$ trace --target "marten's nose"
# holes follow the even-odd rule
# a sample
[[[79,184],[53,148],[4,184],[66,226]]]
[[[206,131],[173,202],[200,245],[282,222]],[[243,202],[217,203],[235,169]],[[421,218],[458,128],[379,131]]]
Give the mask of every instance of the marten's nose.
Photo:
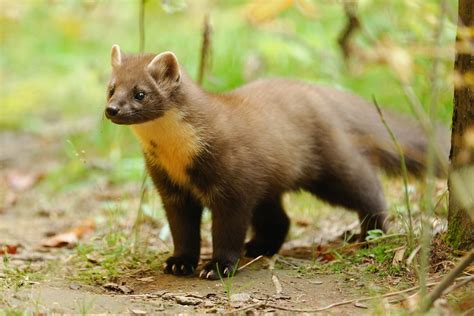
[[[106,116],[111,117],[112,117],[118,114],[119,110],[119,108],[114,106],[108,106],[106,109]]]

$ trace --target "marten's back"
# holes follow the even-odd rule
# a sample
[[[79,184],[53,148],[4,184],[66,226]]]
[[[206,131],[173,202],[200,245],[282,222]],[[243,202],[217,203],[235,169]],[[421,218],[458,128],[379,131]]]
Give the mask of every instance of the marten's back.
[[[282,159],[287,167],[304,172],[316,172],[321,165],[317,159],[337,159],[337,157],[324,157],[332,142],[346,142],[373,162],[389,172],[397,173],[400,169],[399,155],[395,146],[374,105],[362,98],[351,93],[322,85],[316,85],[288,79],[264,79],[250,83],[227,94],[231,96],[238,96],[233,104],[237,124],[244,124],[243,130],[252,130],[252,141],[263,142],[267,154]],[[427,140],[424,132],[420,125],[410,117],[399,115],[383,110],[384,116],[406,153],[408,169],[415,174],[423,171],[427,149]],[[449,134],[446,128],[438,127],[437,139],[445,164],[449,149]]]
[[[247,162],[254,168],[261,167],[261,172],[266,182],[280,185],[282,189],[295,189],[302,185],[307,179],[317,177],[326,159],[337,159],[337,157],[331,157],[328,149],[337,142],[345,143],[342,121],[330,107],[331,103],[325,102],[320,92],[311,85],[301,82],[282,79],[268,79],[254,82],[237,89],[222,96],[226,100],[223,107],[215,110],[228,112],[222,119],[212,123],[219,126],[225,136],[225,130],[233,130],[228,135],[228,143],[236,146],[229,152],[233,159],[228,159],[237,163]]]

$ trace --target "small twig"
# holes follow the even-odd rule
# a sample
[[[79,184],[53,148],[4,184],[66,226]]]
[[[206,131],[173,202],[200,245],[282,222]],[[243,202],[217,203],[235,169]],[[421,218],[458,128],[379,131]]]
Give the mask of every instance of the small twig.
[[[283,289],[281,284],[277,276],[272,272],[272,277],[271,279],[275,287],[275,291],[277,295],[282,293]]]
[[[350,39],[352,34],[358,29],[359,29],[361,24],[356,13],[356,2],[344,2],[344,11],[347,17],[347,21],[345,26],[338,38],[338,43],[346,60],[350,57],[351,52]]]
[[[282,293],[283,289],[280,281],[278,277],[275,273],[274,271],[275,265],[277,258],[277,256],[273,256],[269,261],[269,270],[271,274],[271,280],[273,284],[275,287],[275,291],[276,295],[280,295]]]
[[[280,255],[275,255],[275,263],[276,261],[280,261],[280,262],[289,266],[293,268],[297,268],[299,267],[298,265],[291,262],[287,259]]]
[[[143,205],[146,197],[147,187],[146,189],[147,174],[146,170],[144,170],[142,182],[140,190],[141,190],[141,193],[138,207],[137,211],[137,215],[134,223],[132,228],[132,232],[134,236],[135,240],[134,241],[134,251],[136,251],[138,247],[139,242],[139,238],[140,228],[143,222],[144,213],[143,212]]]
[[[434,288],[432,292],[427,295],[424,300],[420,306],[420,311],[425,312],[430,309],[435,300],[439,298],[443,293],[455,280],[458,275],[462,273],[464,269],[468,267],[474,260],[474,249],[471,249],[471,251],[448,273],[438,285]]]
[[[444,291],[443,294],[445,295],[463,286],[472,281],[474,281],[474,276],[471,276],[467,278],[463,280],[462,279],[459,283],[455,283]]]
[[[239,271],[243,270],[243,269],[257,261],[263,257],[263,255],[261,255],[253,259],[249,262],[238,268],[237,271]]]
[[[205,72],[207,68],[209,60],[210,49],[211,43],[211,34],[212,30],[209,19],[209,14],[206,14],[204,18],[204,24],[202,38],[201,54],[200,59],[199,69],[197,81],[199,85],[202,85],[204,78]]]
[[[407,266],[410,266],[416,255],[420,250],[421,249],[421,245],[418,245],[411,253],[408,257],[406,261]]]
[[[441,204],[443,199],[446,198],[447,194],[448,194],[449,190],[446,188],[442,194],[440,196],[438,200],[435,204],[433,208],[433,212],[435,212]]]

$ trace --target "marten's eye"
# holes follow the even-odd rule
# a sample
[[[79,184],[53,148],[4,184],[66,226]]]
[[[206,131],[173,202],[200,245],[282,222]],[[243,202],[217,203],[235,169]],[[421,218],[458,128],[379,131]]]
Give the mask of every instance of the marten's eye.
[[[109,90],[108,96],[109,98],[112,97],[115,91],[115,87],[114,85],[110,87]]]
[[[145,95],[145,93],[141,91],[139,92],[137,92],[134,97],[136,100],[140,101],[144,99]]]

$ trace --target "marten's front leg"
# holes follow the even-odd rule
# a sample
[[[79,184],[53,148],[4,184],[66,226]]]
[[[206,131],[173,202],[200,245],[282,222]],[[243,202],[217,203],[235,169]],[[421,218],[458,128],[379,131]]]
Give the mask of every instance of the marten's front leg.
[[[202,206],[193,198],[188,194],[180,194],[182,195],[162,196],[163,201],[169,223],[174,245],[174,252],[172,256],[167,259],[164,265],[164,272],[176,275],[188,275],[194,273],[199,260],[200,250],[200,227],[202,211]]]
[[[212,209],[212,227],[213,249],[213,256],[211,261],[205,265],[199,275],[201,278],[213,280],[234,275],[236,271],[238,262],[242,251],[248,226],[250,221],[250,213],[249,208],[241,203],[236,204],[227,202],[223,206],[222,204]]]
[[[174,245],[174,251],[173,255],[167,259],[164,265],[164,272],[176,275],[189,275],[195,272],[199,260],[200,252],[200,230],[201,218],[203,207],[188,191],[172,182],[163,170],[153,165],[147,161],[147,166],[154,183],[158,190],[164,205],[172,236]]]

